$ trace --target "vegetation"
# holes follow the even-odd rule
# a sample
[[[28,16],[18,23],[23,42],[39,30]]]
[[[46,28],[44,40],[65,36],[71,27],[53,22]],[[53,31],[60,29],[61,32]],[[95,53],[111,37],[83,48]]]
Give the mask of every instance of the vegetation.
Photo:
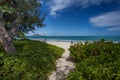
[[[67,78],[67,80],[120,80],[120,43],[117,44],[112,42],[106,42],[103,40],[95,42],[91,43],[87,42],[85,44],[79,43],[76,44],[71,46],[69,50],[70,50],[70,54],[73,59],[74,59],[75,63],[76,69],[70,72]]]
[[[1,0],[0,3],[0,41],[4,48],[7,54],[16,54],[17,52],[13,44],[13,38],[16,37],[23,37],[24,34],[22,33],[27,33],[28,31],[32,31],[36,29],[35,27],[37,26],[38,28],[44,26],[44,22],[46,14],[46,10],[45,7],[43,11],[42,6],[44,6],[40,3],[42,2],[42,3],[47,0],[40,0],[40,1],[38,0]]]
[[[43,42],[37,41],[23,40],[25,41],[14,41],[14,45],[15,45],[18,52],[18,54],[14,55],[6,55],[2,46],[0,44],[0,80],[17,80],[15,79],[20,80],[47,80],[48,76],[51,72],[51,71],[55,69],[55,66],[56,62],[55,64],[56,59],[57,59],[61,56],[64,51],[63,49]]]

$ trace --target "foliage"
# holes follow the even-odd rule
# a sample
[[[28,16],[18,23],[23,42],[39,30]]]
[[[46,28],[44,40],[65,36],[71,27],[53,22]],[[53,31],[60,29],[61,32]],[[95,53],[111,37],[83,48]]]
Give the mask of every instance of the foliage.
[[[48,76],[51,72],[51,71],[55,69],[55,66],[56,62],[55,64],[56,59],[60,57],[64,51],[63,49],[43,42],[37,41],[23,40],[25,41],[14,41],[15,45],[17,49],[18,53],[17,55],[6,55],[3,50],[1,46],[0,49],[0,80],[17,80],[15,79],[20,80],[47,80]]]
[[[43,9],[43,3],[47,1],[45,0],[1,0],[0,3],[0,41],[2,44],[7,54],[16,54],[16,50],[13,44],[13,39],[17,37],[17,38],[19,37],[25,39],[25,37],[24,33],[29,33],[27,32],[32,31],[38,28],[35,28],[37,27],[39,28],[45,26],[44,21],[47,13],[45,12],[47,12],[45,6]]]
[[[2,17],[5,23],[7,28],[19,27],[17,29],[19,30],[17,31],[26,32],[30,31],[35,30],[35,26],[40,27],[44,26],[46,24],[42,24],[45,22],[43,22],[45,19],[46,14],[46,10],[44,8],[44,11],[41,9],[43,5],[42,5],[40,1],[36,0],[16,0],[18,1],[14,0],[9,1],[6,2],[2,5],[0,5],[0,10],[3,14],[3,16]],[[19,24],[18,26],[14,26],[16,25],[15,22],[15,21],[18,17],[19,15]],[[40,0],[44,2],[46,0]],[[17,14],[18,13],[20,14]]]
[[[120,43],[116,44],[118,43],[109,42],[101,40],[101,41],[94,42],[92,43],[86,42],[85,44],[81,43],[78,43],[71,46],[69,50],[70,50],[70,54],[71,56],[75,61],[76,69],[69,74],[67,80],[120,80]]]

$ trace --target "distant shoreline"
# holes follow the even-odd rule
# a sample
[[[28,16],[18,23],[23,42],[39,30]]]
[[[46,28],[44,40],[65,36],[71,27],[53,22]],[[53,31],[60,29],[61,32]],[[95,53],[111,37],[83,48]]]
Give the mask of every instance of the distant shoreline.
[[[90,41],[90,42],[97,41],[103,39],[109,41],[111,41],[120,42],[120,36],[27,36],[29,39],[34,40],[48,41],[57,41],[70,42],[72,41],[77,42],[81,42],[79,41],[83,42]]]
[[[80,42],[83,43],[88,42],[93,43],[95,41],[93,40],[94,41],[89,41],[85,40],[87,41],[75,40],[49,40],[37,39],[30,39],[32,40],[45,42],[49,43],[50,41],[50,43],[53,42],[64,42],[68,43],[66,42],[70,43],[74,43],[72,44]],[[115,43],[120,43],[120,41],[111,41]],[[101,40],[94,40],[96,41],[100,41]],[[107,39],[106,41],[108,41]]]
[[[54,42],[52,41],[57,42],[72,42],[70,41],[75,42],[84,42],[88,41],[89,42],[98,41],[102,39],[105,39],[103,40],[107,41],[120,42],[120,36],[28,36],[28,39],[33,40],[46,41]]]

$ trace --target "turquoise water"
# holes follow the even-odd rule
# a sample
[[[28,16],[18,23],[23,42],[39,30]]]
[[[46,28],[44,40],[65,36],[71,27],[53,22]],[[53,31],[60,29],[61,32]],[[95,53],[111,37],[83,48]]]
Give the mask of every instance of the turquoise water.
[[[110,41],[116,41],[120,42],[120,36],[28,36],[29,39],[36,40],[41,40],[54,41],[94,41],[104,39]]]

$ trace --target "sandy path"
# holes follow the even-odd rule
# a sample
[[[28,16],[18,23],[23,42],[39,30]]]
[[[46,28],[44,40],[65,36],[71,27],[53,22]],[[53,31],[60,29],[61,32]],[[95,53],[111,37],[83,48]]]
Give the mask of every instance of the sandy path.
[[[69,56],[69,53],[68,48],[70,47],[71,43],[69,42],[49,42],[47,43],[51,44],[61,47],[65,49],[65,51],[62,56],[62,57],[57,60],[57,62],[56,69],[57,67],[56,71],[55,71],[49,76],[49,80],[66,80],[66,77],[69,71],[73,69],[74,69],[74,63],[67,60]]]

